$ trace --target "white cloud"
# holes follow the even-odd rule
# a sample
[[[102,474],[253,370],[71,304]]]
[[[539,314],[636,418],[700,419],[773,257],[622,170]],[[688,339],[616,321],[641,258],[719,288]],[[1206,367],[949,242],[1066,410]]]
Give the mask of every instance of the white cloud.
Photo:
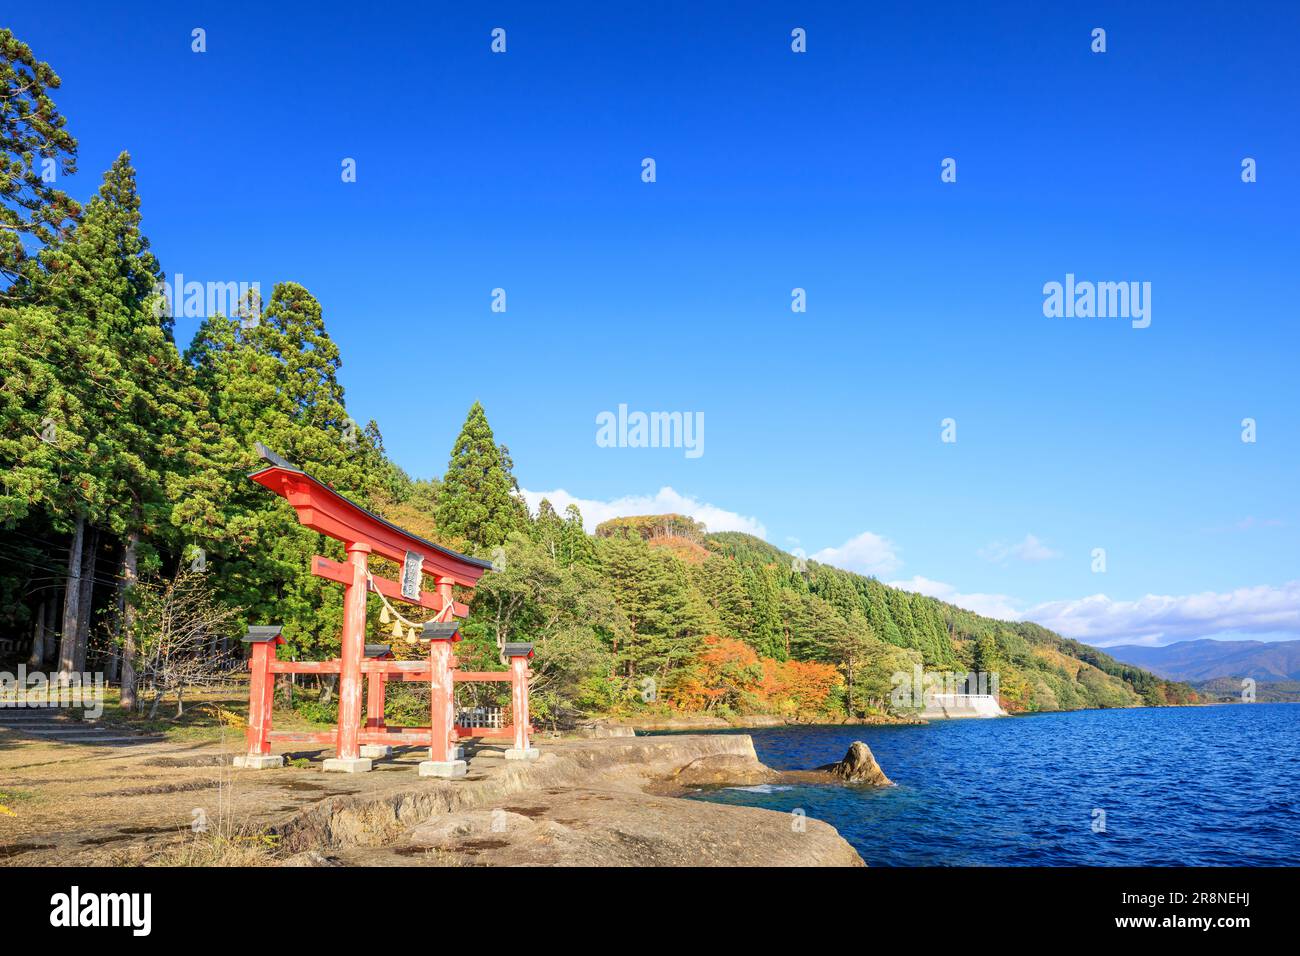
[[[1134,601],[1115,601],[1101,593],[1076,600],[1043,603],[1026,611],[1023,616],[1068,636],[1100,646],[1117,643],[1163,643],[1207,637],[1223,633],[1284,634],[1300,638],[1300,579],[1275,588],[1263,585],[1241,588],[1226,593],[1210,592],[1179,596],[1147,595]]]
[[[1031,562],[1043,561],[1061,557],[1061,552],[1049,548],[1033,534],[1027,534],[1022,541],[1010,545],[1000,542],[993,542],[985,548],[979,550],[979,556],[995,563],[1002,563],[1011,558]]]
[[[1283,635],[1300,639],[1300,579],[1275,587],[1265,585],[1187,595],[1148,595],[1132,601],[1114,600],[1101,593],[1078,599],[1053,601],[1027,607],[1014,597],[1003,594],[959,591],[955,586],[918,575],[906,580],[888,582],[890,586],[931,596],[979,614],[998,619],[1032,621],[1071,638],[1099,646],[1123,643],[1159,644],[1226,634]],[[766,527],[756,518],[726,510],[665,486],[653,495],[628,495],[607,501],[578,498],[561,489],[550,491],[521,491],[534,514],[541,499],[546,497],[561,514],[570,503],[578,505],[589,533],[600,523],[615,517],[673,512],[688,515],[714,531],[739,531],[766,539]],[[881,576],[893,573],[903,565],[895,543],[868,530],[835,547],[825,548],[812,555],[812,560],[861,573]],[[1061,556],[1030,533],[1015,545],[992,544],[980,554],[999,563],[1011,558],[1026,561],[1043,561]],[[1246,519],[1245,527],[1274,524]]]
[[[903,564],[896,553],[896,546],[886,538],[867,531],[849,540],[839,547],[825,548],[810,556],[812,560],[864,574],[876,575],[892,573]]]
[[[578,505],[582,515],[585,529],[591,534],[601,522],[617,517],[653,514],[676,513],[683,514],[703,523],[709,532],[736,531],[747,533],[760,538],[766,538],[766,527],[755,518],[738,514],[701,501],[691,496],[682,494],[665,485],[654,495],[629,495],[606,501],[578,498],[561,489],[550,491],[520,490],[534,515],[542,498],[546,498],[561,515],[570,503]]]
[[[950,584],[916,576],[909,580],[889,582],[890,586],[925,594],[980,614],[1000,619],[1032,621],[1068,637],[1101,647],[1129,643],[1155,645],[1227,634],[1283,635],[1300,638],[1300,581],[1293,581],[1279,587],[1261,586],[1241,588],[1226,593],[1210,592],[1177,596],[1148,595],[1133,601],[1121,601],[1099,594],[1078,599],[1047,602],[1026,608],[1014,598],[1003,594],[963,593]]]
[[[1022,613],[1016,608],[1014,599],[1006,595],[978,593],[960,593],[952,585],[926,578],[918,575],[906,580],[889,582],[889,586],[930,596],[973,612],[979,614],[1001,620],[1018,620]]]

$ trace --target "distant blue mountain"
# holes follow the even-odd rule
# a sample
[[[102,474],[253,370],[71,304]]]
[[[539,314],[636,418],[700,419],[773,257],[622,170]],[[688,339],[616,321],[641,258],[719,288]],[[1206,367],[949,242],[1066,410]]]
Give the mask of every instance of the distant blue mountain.
[[[1105,647],[1104,651],[1120,661],[1141,667],[1168,679],[1183,681],[1201,681],[1221,677],[1248,677],[1261,681],[1300,680],[1300,640],[1275,642],[1202,640],[1180,642],[1165,646],[1121,645]]]

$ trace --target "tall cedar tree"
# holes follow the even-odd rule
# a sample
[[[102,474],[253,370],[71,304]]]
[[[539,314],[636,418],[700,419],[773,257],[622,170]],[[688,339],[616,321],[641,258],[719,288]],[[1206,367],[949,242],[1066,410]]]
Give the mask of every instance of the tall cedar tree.
[[[77,203],[53,185],[60,175],[68,176],[76,172],[77,141],[65,130],[65,121],[50,96],[62,83],[49,64],[39,61],[28,47],[7,28],[0,30],[0,278],[6,288],[0,289],[0,304],[11,305],[24,300],[26,289],[21,279],[29,273],[34,263],[25,238],[44,245],[64,236],[79,212]]]
[[[497,445],[481,404],[476,401],[472,406],[453,448],[447,471],[440,489],[437,522],[440,534],[481,552],[501,546],[512,531],[526,531],[529,521],[527,509],[520,496],[507,450]]]
[[[51,511],[71,525],[59,671],[84,668],[88,634],[90,589],[80,582],[83,542],[96,540],[98,528],[124,539],[122,584],[131,584],[141,534],[165,543],[171,537],[169,483],[182,495],[186,440],[194,450],[201,445],[192,420],[198,400],[170,335],[170,324],[155,307],[160,268],[141,229],[140,201],[129,156],[123,152],[108,171],[74,232],[40,250],[40,272],[31,274],[28,293],[40,308],[33,314],[55,316],[54,328],[49,331],[62,395],[76,400],[63,408],[65,415],[48,417],[46,427],[67,471],[53,499]],[[93,552],[85,563],[93,569]]]
[[[301,284],[277,283],[263,315],[254,307],[243,318],[211,317],[203,323],[186,357],[195,367],[199,387],[213,399],[213,414],[231,448],[221,467],[230,491],[220,505],[227,536],[208,571],[229,601],[243,608],[246,621],[282,621],[290,653],[319,656],[336,652],[341,621],[341,589],[309,574],[312,555],[320,553],[342,560],[341,545],[301,527],[288,503],[248,481],[246,475],[266,464],[256,456],[258,441],[367,507],[387,475],[376,429],[361,429],[348,415],[338,374],[341,363],[338,348],[327,333],[320,304]]]
[[[29,301],[30,286],[21,279],[35,263],[24,241],[49,242],[63,235],[80,208],[52,183],[59,177],[76,171],[77,141],[64,129],[65,121],[49,94],[60,87],[60,77],[7,29],[0,29],[0,367],[3,371],[3,386],[0,390],[0,465],[5,473],[0,498],[0,522],[9,527],[29,517],[39,525],[49,512],[57,512],[61,522],[68,513],[81,510],[75,470],[66,448],[59,448],[56,423],[65,422],[67,446],[87,430],[80,416],[78,396],[69,390],[62,368],[80,363],[76,339],[51,311],[12,308]]]

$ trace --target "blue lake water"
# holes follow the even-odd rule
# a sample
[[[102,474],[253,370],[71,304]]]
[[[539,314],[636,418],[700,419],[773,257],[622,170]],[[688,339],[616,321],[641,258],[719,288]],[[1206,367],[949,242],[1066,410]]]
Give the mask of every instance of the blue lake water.
[[[1255,704],[1188,708],[1151,708],[1046,714],[1002,719],[938,721],[923,727],[798,727],[748,730],[760,759],[776,769],[808,769],[840,759],[854,740],[865,740],[896,787],[875,789],[828,785],[703,791],[694,798],[805,814],[832,824],[872,866],[1084,865],[1088,866],[1243,865],[1300,865],[1300,704]],[[1094,832],[1095,810],[1105,811],[1105,832]]]

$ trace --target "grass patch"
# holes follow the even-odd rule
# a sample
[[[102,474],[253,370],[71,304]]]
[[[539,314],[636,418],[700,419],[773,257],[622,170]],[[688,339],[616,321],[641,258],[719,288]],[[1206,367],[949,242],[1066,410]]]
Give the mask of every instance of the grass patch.
[[[243,867],[276,865],[275,854],[278,850],[279,837],[271,834],[251,832],[229,834],[211,832],[196,834],[171,847],[167,848],[147,861],[147,865],[173,867]]]
[[[37,795],[30,791],[11,789],[0,789],[0,817],[16,817],[20,815],[17,808],[22,804],[37,799]]]
[[[178,718],[174,716],[174,703],[165,702],[158,716],[152,719],[137,712],[126,713],[120,709],[120,689],[111,687],[105,692],[103,725],[130,732],[163,735],[170,741],[190,743],[214,742],[232,734],[242,735],[246,727],[248,704],[247,689],[236,685],[222,690],[200,691],[187,695],[184,713]],[[307,713],[277,705],[272,716],[273,727],[278,730],[309,730],[333,726],[332,722],[313,720],[316,714],[309,709]]]
[[[184,834],[177,840],[162,847],[143,845],[124,848],[113,856],[111,865],[118,867],[156,866],[163,867],[255,867],[277,865],[276,855],[279,849],[278,836],[251,829],[242,829],[233,831],[217,828],[202,832]]]

